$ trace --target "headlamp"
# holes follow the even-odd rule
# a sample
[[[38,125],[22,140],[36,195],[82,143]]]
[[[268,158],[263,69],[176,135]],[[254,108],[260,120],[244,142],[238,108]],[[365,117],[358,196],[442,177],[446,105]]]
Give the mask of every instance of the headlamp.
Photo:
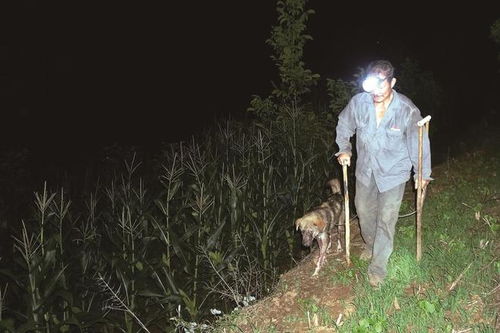
[[[375,89],[379,89],[382,88],[383,82],[387,79],[385,78],[381,78],[377,76],[371,75],[370,75],[363,81],[362,86],[365,91],[369,93],[373,92]]]

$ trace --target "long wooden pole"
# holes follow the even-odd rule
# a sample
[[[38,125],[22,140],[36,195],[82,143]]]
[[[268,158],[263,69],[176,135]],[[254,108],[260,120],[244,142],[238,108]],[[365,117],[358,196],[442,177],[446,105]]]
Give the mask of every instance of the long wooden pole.
[[[417,205],[416,209],[417,213],[416,220],[416,235],[417,239],[416,250],[416,257],[417,261],[420,261],[422,256],[422,211],[424,198],[425,194],[425,190],[423,186],[423,126],[425,125],[427,132],[429,127],[430,116],[428,116],[423,119],[417,123],[418,129],[418,167],[417,190]]]
[[[344,197],[345,225],[345,249],[346,259],[347,265],[350,265],[350,220],[349,205],[348,182],[347,165],[343,163],[343,173],[344,193]]]

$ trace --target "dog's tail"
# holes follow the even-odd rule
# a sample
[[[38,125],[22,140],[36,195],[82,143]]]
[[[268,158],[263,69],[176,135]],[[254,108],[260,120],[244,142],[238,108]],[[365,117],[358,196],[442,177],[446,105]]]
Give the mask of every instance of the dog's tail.
[[[327,182],[327,185],[329,185],[331,189],[333,195],[334,194],[341,193],[341,188],[340,181],[336,178],[332,179]]]

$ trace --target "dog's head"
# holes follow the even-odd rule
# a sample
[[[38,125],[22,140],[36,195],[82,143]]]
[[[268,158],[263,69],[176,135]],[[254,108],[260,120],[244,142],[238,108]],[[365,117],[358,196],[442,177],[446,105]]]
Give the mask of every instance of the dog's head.
[[[327,184],[329,186],[332,193],[332,194],[341,193],[341,185],[339,179],[335,178],[328,181]]]
[[[324,221],[314,214],[309,214],[305,216],[296,220],[295,224],[296,226],[296,230],[300,230],[302,234],[302,244],[307,247],[311,246],[313,241],[317,235],[324,231],[326,224]]]

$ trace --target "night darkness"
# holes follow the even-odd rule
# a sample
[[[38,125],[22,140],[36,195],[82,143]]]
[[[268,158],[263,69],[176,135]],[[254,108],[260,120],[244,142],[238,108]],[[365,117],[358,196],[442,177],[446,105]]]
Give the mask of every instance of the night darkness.
[[[443,9],[413,1],[364,5],[358,1],[308,0],[307,7],[315,11],[306,24],[311,37],[304,49],[304,66],[322,77],[310,94],[273,119],[283,102],[255,123],[248,109],[253,96],[268,97],[279,79],[271,48],[266,42],[277,22],[276,1],[67,1],[17,0],[0,2],[0,48],[0,331],[8,331],[83,331],[148,331],[139,318],[157,331],[168,331],[169,327],[216,321],[215,309],[234,314],[253,294],[258,301],[278,287],[282,297],[267,297],[266,319],[252,311],[261,323],[273,325],[280,314],[289,325],[328,325],[337,328],[351,320],[361,332],[363,321],[381,329],[407,315],[409,322],[397,330],[419,331],[434,330],[431,321],[441,322],[442,331],[464,332],[498,324],[498,242],[498,152],[500,77],[500,46],[490,37],[492,24],[500,18],[500,10],[493,5],[454,4]],[[410,218],[399,223],[398,257],[400,267],[389,272],[387,289],[369,291],[360,284],[373,281],[361,260],[343,262],[340,251],[317,279],[310,279],[314,246],[300,242],[301,234],[317,236],[317,244],[340,244],[352,224],[353,254],[362,250],[356,208],[362,190],[356,193],[355,166],[342,168],[335,159],[334,133],[329,106],[327,79],[350,81],[373,60],[386,59],[394,63],[400,90],[413,99],[423,116],[432,114],[430,132],[434,180],[424,205],[413,204],[413,181],[396,189],[405,198],[399,217],[424,218],[424,265],[409,259],[414,233]],[[392,234],[399,204],[393,191],[377,204],[374,222],[385,248],[373,251],[373,263],[392,250]],[[408,133],[395,120],[382,139],[372,146],[398,157],[404,154],[394,151]],[[398,77],[400,66],[406,63],[419,65],[418,75]],[[335,186],[325,186],[326,179],[343,179],[342,196]],[[220,121],[228,118],[238,120],[219,130]],[[410,163],[394,158],[393,170]],[[320,302],[340,311],[338,318]],[[290,267],[302,267],[282,280]],[[366,299],[367,308],[360,307],[360,298]],[[293,308],[301,315],[288,315]]]
[[[240,3],[224,2],[199,4],[161,3],[124,3],[106,4],[102,2],[79,4],[68,2],[49,3],[33,0],[23,0],[1,10],[10,18],[3,22],[0,41],[2,111],[1,140],[3,149],[29,149],[32,164],[43,165],[44,161],[81,161],[92,158],[102,147],[113,144],[134,145],[152,151],[162,142],[177,142],[196,134],[216,117],[230,115],[237,117],[243,116],[253,94],[267,96],[276,72],[270,56],[271,50],[265,43],[276,16],[274,3],[270,1]],[[423,69],[431,71],[456,102],[456,117],[485,112],[492,108],[498,89],[498,68],[496,47],[489,37],[489,29],[499,13],[492,8],[454,7],[453,12],[430,7],[409,8],[349,5],[338,6],[329,1],[310,1],[308,6],[316,11],[309,23],[309,32],[314,39],[307,44],[305,51],[305,64],[321,77],[350,79],[358,68],[377,58],[387,58],[397,65],[407,56],[417,60]]]

